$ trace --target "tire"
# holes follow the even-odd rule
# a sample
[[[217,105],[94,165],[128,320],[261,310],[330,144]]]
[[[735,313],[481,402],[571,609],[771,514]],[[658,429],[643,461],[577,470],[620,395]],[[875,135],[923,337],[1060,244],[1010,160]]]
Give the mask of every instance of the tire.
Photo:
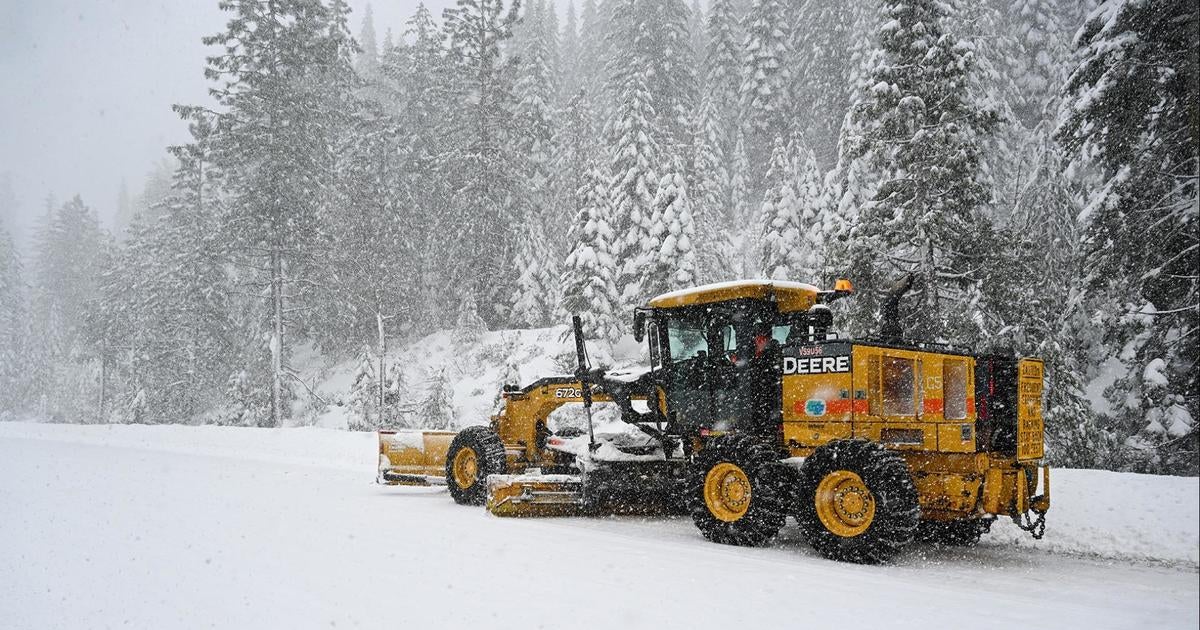
[[[506,474],[507,468],[504,447],[496,431],[487,426],[472,426],[464,429],[455,436],[447,453],[445,467],[445,474],[449,492],[456,503],[464,505],[482,505],[486,498],[486,481],[488,474]]]
[[[748,436],[730,435],[716,438],[696,454],[689,471],[687,489],[688,509],[696,525],[705,537],[717,543],[744,546],[760,546],[775,536],[784,524],[786,516],[786,472],[774,449]]]
[[[950,521],[922,521],[919,526],[916,535],[919,540],[937,545],[950,546],[973,546],[978,544],[986,527],[982,520],[972,518]]]
[[[905,461],[895,452],[879,444],[862,439],[834,441],[818,448],[805,461],[794,513],[806,538],[815,549],[827,558],[863,564],[887,562],[914,539],[920,518],[918,495]]]

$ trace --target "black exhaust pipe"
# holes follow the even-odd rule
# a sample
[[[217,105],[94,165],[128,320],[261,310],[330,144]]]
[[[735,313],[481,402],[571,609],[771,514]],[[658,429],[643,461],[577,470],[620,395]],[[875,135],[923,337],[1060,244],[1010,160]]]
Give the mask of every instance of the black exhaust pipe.
[[[914,277],[913,273],[908,273],[887,290],[884,302],[881,307],[881,322],[880,337],[884,342],[893,343],[899,343],[903,341],[903,329],[900,321],[899,310],[899,304],[902,297],[912,288]]]

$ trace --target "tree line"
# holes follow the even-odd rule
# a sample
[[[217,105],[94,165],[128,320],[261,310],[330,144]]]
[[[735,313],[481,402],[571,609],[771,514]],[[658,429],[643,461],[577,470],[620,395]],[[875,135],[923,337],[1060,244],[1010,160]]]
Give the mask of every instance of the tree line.
[[[298,351],[360,359],[368,399],[381,417],[398,384],[385,359],[389,346],[440,329],[480,330],[547,326],[579,312],[590,336],[614,340],[628,330],[630,308],[663,291],[709,281],[759,276],[829,285],[835,277],[851,277],[859,295],[840,306],[840,326],[855,335],[876,331],[881,293],[903,276],[914,280],[900,311],[906,335],[1043,356],[1049,364],[1048,427],[1052,456],[1060,465],[1196,472],[1198,231],[1197,224],[1197,8],[1182,0],[1148,2],[829,0],[574,0],[561,17],[553,0],[461,0],[437,19],[421,4],[401,31],[378,37],[369,8],[353,37],[349,10],[341,0],[222,0],[227,28],[205,40],[214,50],[204,67],[212,102],[176,105],[192,140],[172,149],[174,173],[119,236],[106,235],[82,200],[48,201],[31,264],[23,268],[7,238],[0,240],[0,335],[4,336],[1,408],[63,419],[280,425],[313,397],[295,367]]]

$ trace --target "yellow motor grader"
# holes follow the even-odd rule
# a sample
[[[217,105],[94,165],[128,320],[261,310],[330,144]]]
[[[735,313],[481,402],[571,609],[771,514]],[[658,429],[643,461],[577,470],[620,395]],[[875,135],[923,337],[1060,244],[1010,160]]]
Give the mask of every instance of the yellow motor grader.
[[[861,563],[885,562],[917,537],[947,544],[974,544],[998,516],[1007,517],[1040,538],[1049,506],[1049,469],[1040,465],[1043,454],[1043,362],[1000,353],[977,354],[955,346],[908,340],[893,325],[880,337],[847,340],[832,332],[831,302],[852,293],[849,281],[839,280],[832,291],[801,283],[763,280],[713,284],[661,295],[634,312],[634,337],[649,344],[649,366],[634,372],[612,372],[589,367],[579,317],[573,319],[578,369],[574,375],[543,378],[523,387],[505,386],[500,406],[488,425],[451,432],[379,432],[379,481],[388,484],[446,484],[455,502],[484,505],[496,515],[580,514],[636,510],[687,510],[705,538],[728,545],[759,545],[771,539],[793,515],[810,543],[826,557]],[[619,409],[619,420],[601,425],[591,415],[595,402]],[[587,427],[552,420],[566,407],[582,407]],[[889,297],[892,313],[902,292]]]

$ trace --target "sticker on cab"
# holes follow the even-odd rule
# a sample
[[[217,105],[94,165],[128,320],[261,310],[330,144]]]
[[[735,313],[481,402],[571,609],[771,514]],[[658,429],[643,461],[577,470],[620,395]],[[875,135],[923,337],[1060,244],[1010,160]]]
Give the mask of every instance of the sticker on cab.
[[[820,399],[808,399],[805,404],[805,413],[809,416],[823,416],[826,412],[826,404],[824,400]]]

